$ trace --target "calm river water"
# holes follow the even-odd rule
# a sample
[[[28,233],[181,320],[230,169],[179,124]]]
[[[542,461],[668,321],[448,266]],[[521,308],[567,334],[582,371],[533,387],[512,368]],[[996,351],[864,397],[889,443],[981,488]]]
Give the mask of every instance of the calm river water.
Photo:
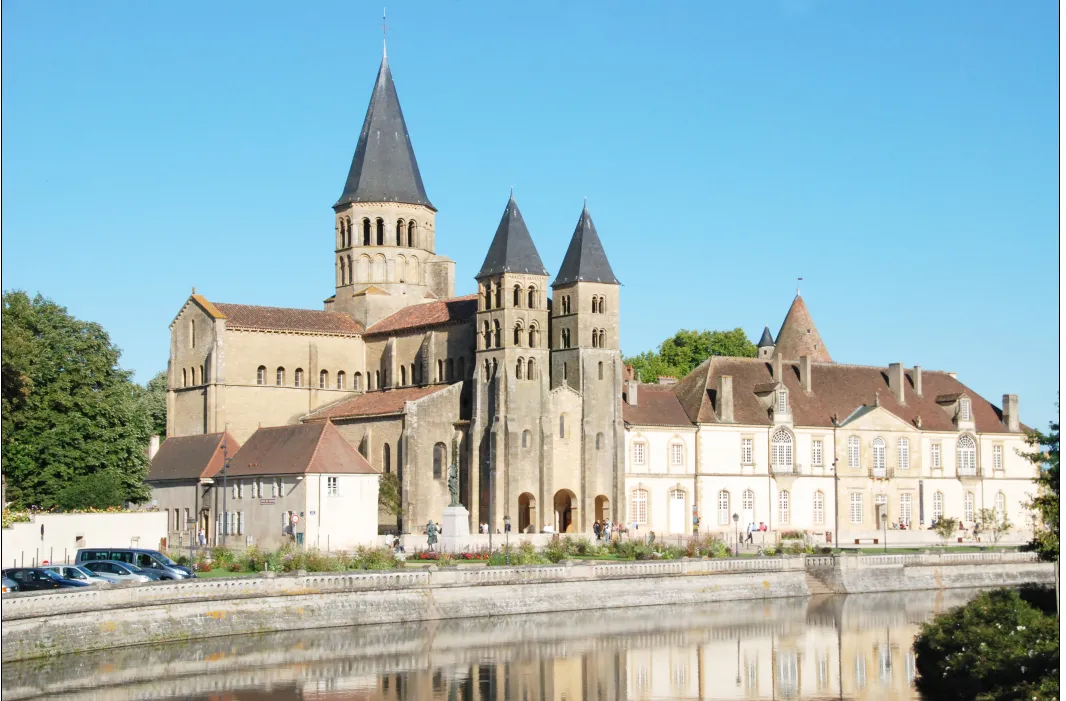
[[[978,590],[956,590],[730,602],[689,607],[655,607],[312,630],[110,650],[2,666],[2,690],[4,700],[42,697],[117,701],[137,699],[376,701],[595,701],[697,699],[918,699],[913,687],[915,663],[911,645],[920,624],[936,613],[967,602]]]

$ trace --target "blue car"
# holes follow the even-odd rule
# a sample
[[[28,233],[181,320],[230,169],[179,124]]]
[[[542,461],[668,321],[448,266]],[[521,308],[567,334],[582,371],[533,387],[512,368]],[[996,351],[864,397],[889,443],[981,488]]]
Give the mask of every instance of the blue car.
[[[2,571],[3,576],[15,582],[18,586],[18,591],[22,592],[33,591],[43,591],[64,588],[75,588],[89,586],[87,582],[67,579],[53,571],[42,568],[11,568]]]

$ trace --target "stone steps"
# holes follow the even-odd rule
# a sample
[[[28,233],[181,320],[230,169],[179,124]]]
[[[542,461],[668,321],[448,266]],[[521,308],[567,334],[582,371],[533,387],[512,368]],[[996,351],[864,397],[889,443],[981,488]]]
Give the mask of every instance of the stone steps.
[[[809,572],[805,572],[806,583],[810,595],[833,594],[833,590]]]

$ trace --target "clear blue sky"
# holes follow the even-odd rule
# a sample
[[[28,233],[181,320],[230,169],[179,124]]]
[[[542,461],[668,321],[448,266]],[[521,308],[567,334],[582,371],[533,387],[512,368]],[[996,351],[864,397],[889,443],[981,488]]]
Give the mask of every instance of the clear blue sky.
[[[794,295],[797,277],[824,340],[837,362],[914,365],[951,371],[997,405],[1003,392],[1019,393],[1023,421],[1043,429],[1053,416],[1058,388],[1058,7],[1053,1],[759,2],[406,3],[389,7],[389,58],[427,190],[437,208],[437,249],[457,260],[458,293],[469,293],[512,186],[546,266],[556,273],[585,197],[622,287],[622,345],[627,355],[653,347],[679,328],[743,328],[755,341],[767,323],[775,334]],[[108,329],[142,383],[167,364],[169,325],[193,286],[215,301],[316,308],[334,291],[332,202],[340,195],[382,52],[379,3],[164,3],[7,1],[2,10],[3,184],[3,288],[40,292]]]

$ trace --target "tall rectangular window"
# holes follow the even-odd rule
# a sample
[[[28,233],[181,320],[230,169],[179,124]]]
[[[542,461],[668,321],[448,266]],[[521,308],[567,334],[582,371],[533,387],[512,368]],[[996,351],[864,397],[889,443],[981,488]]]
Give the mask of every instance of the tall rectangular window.
[[[861,493],[852,493],[850,496],[850,519],[852,524],[859,525],[863,523],[863,501]]]
[[[683,445],[674,443],[670,445],[671,463],[672,466],[681,466],[683,463]]]
[[[782,524],[788,524],[790,521],[790,513],[789,494],[787,491],[783,490],[779,492],[779,522]]]
[[[824,494],[820,491],[816,491],[814,495],[813,504],[813,520],[816,525],[824,525]]]
[[[973,492],[967,492],[964,496],[964,521],[971,522],[975,522],[975,500]]]
[[[965,421],[971,421],[971,407],[970,400],[966,398],[960,399],[960,420]]]
[[[273,481],[272,488],[272,496],[276,498],[281,496],[282,488],[282,478],[277,478]]]
[[[909,526],[911,522],[911,495],[908,493],[904,493],[899,496],[900,517],[904,523]]]
[[[327,478],[327,495],[332,496],[336,496],[339,494],[338,485],[338,477],[332,476]]]
[[[638,489],[633,492],[631,501],[632,511],[632,517],[635,522],[639,524],[643,524],[647,523],[647,510],[648,494],[647,490],[642,489]]]
[[[751,465],[753,462],[753,439],[749,438],[742,438],[742,464],[747,465]]]
[[[860,440],[858,436],[851,436],[848,440],[848,464],[850,468],[858,468],[860,465]]]
[[[783,390],[777,391],[777,413],[787,413],[788,407],[787,392]]]
[[[1003,470],[1003,445],[993,445],[993,469],[997,471]]]
[[[930,465],[932,469],[941,469],[941,443],[931,443]]]
[[[632,444],[633,463],[636,465],[645,465],[645,444],[642,442],[636,442]]]
[[[244,485],[243,481],[237,481],[237,499],[243,499],[244,491]]]
[[[897,461],[898,469],[904,470],[909,469],[909,442],[907,438],[899,438],[897,442]]]
[[[943,516],[943,494],[938,491],[934,493],[933,502],[933,521],[939,521]]]
[[[187,527],[191,522],[191,514],[189,508],[184,508],[184,521],[182,525],[183,527]]]
[[[812,457],[811,462],[812,466],[821,467],[823,464],[823,444],[822,440],[816,439],[812,441]]]

